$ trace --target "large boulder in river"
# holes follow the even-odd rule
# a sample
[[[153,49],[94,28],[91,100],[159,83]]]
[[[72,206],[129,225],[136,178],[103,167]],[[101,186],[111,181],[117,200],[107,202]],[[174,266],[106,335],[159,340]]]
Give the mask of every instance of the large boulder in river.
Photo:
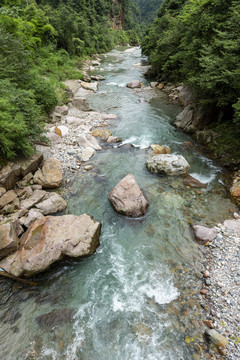
[[[34,183],[42,185],[45,188],[56,188],[60,186],[62,179],[63,175],[61,162],[57,159],[49,158],[44,161],[42,168],[37,171],[34,176]]]
[[[188,171],[190,166],[186,159],[182,156],[181,155],[167,154],[160,154],[149,158],[146,163],[147,169],[154,173],[164,173],[168,175],[179,175],[186,174]]]
[[[66,256],[75,258],[89,256],[95,251],[99,244],[101,224],[88,215],[84,214],[79,216],[72,215],[56,216],[49,216],[35,221],[21,238],[21,245],[20,249],[0,262],[0,268],[15,276],[30,276],[48,269],[50,265]]]
[[[0,225],[0,258],[4,257],[17,250],[19,243],[19,239],[17,234],[13,225],[9,223],[4,224]]]
[[[119,182],[116,186],[108,195],[108,197],[114,209],[118,212],[124,215],[136,218],[144,216],[149,205],[143,193],[139,187],[133,175],[129,174]]]
[[[129,88],[133,89],[137,88],[141,88],[141,82],[138,80],[134,80],[132,81],[126,84],[128,85],[125,85]]]

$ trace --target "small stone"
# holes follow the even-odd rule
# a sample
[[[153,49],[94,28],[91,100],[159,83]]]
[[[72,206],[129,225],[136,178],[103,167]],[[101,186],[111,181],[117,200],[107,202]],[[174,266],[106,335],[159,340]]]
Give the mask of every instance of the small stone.
[[[203,272],[203,276],[206,278],[210,277],[210,274],[208,270],[206,270]]]
[[[208,287],[209,286],[211,285],[211,281],[209,279],[205,279],[205,283]]]
[[[207,289],[201,289],[200,292],[201,294],[206,295],[207,295],[208,291]]]
[[[83,168],[87,171],[88,171],[92,169],[92,166],[90,165],[88,165]]]
[[[204,323],[208,328],[213,329],[214,327],[213,323],[209,320],[204,320]]]

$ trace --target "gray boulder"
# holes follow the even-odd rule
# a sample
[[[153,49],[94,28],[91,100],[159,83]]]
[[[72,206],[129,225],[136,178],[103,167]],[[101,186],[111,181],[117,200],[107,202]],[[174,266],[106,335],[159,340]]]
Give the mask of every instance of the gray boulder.
[[[67,215],[56,217],[49,216],[35,221],[21,238],[21,245],[20,249],[0,262],[0,268],[15,276],[30,276],[48,269],[52,263],[60,260],[65,256],[77,258],[89,256],[95,251],[99,244],[101,224],[88,215],[84,214],[79,216]]]
[[[0,198],[0,209],[1,209],[6,206],[6,205],[10,203],[15,199],[17,198],[17,197],[16,193],[12,190],[8,191]]]
[[[186,159],[182,156],[181,155],[167,154],[160,154],[149,158],[146,163],[147,169],[154,173],[164,173],[168,175],[179,175],[186,174],[188,171],[190,166]]]
[[[135,218],[144,216],[148,208],[149,204],[140,188],[139,187],[133,175],[129,174],[118,183],[115,187],[108,195],[108,197],[114,209],[121,214]]]
[[[217,236],[217,230],[213,228],[209,228],[201,225],[193,225],[193,230],[195,237],[196,241],[203,245],[214,240]]]
[[[137,88],[141,88],[141,82],[138,80],[134,80],[132,81],[126,84],[128,85],[125,85],[129,88],[133,89]]]

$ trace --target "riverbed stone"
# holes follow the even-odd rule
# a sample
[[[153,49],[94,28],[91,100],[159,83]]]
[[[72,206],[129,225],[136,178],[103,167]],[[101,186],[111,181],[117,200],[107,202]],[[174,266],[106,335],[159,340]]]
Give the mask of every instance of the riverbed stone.
[[[40,328],[46,331],[52,329],[52,328],[58,326],[62,326],[71,323],[73,320],[73,316],[75,312],[75,309],[61,309],[59,310],[55,310],[51,312],[41,315],[36,318],[36,321]]]
[[[35,221],[21,238],[21,245],[20,249],[0,262],[0,267],[14,276],[30,276],[48,269],[52,263],[60,260],[65,256],[76,258],[91,255],[99,245],[99,240],[101,227],[100,223],[94,220],[91,216],[85,214],[78,216],[73,215],[55,216],[48,216],[42,219]]]
[[[17,187],[21,189],[25,188],[30,182],[30,181],[33,177],[33,176],[32,172],[29,172],[24,178],[16,183]]]
[[[4,208],[7,204],[11,203],[15,198],[16,200],[17,195],[16,194],[13,190],[10,190],[6,192],[0,199],[0,209]]]
[[[214,240],[217,236],[217,230],[214,228],[209,228],[205,226],[199,225],[193,225],[193,230],[195,237],[196,241],[203,245]]]
[[[190,175],[187,175],[184,180],[184,184],[185,186],[189,186],[193,188],[206,188],[207,186],[207,185],[201,182]]]
[[[43,215],[47,215],[54,214],[63,210],[67,207],[67,203],[59,194],[55,193],[46,193],[44,199],[36,205],[36,207]]]
[[[57,134],[52,132],[49,132],[45,134],[46,138],[49,140],[51,145],[55,145],[60,143],[62,142],[62,138]]]
[[[137,88],[141,88],[141,82],[138,80],[134,80],[132,81],[126,84],[128,85],[125,85],[129,88],[133,89]]]
[[[77,158],[81,161],[85,162],[89,160],[94,156],[96,152],[93,148],[90,147],[86,147],[78,156],[77,154]]]
[[[6,215],[11,214],[17,210],[21,209],[20,208],[20,200],[17,198],[16,197],[13,201],[5,206],[3,207],[5,208],[1,209],[1,214]]]
[[[170,147],[166,145],[151,144],[153,145],[150,146],[153,151],[153,154],[157,155],[158,154],[171,154],[172,151]]]
[[[54,132],[62,138],[63,137],[67,136],[69,131],[68,129],[69,128],[63,125],[59,125],[54,128]]]
[[[56,159],[50,158],[45,160],[43,164],[42,169],[39,169],[34,175],[34,182],[35,184],[39,184],[43,186],[43,188],[55,188],[59,187],[62,181],[63,174],[61,162]]]
[[[103,119],[101,120],[117,120],[118,118],[119,117],[115,114],[102,114],[101,118]]]
[[[6,193],[6,189],[2,187],[0,187],[0,198]]]
[[[215,330],[213,329],[209,329],[205,331],[204,336],[209,344],[213,345],[214,346],[219,350],[219,348],[221,348],[225,349],[229,342],[228,343],[228,339]]]
[[[148,208],[149,204],[144,195],[142,191],[139,187],[133,175],[129,174],[118,183],[115,188],[111,190],[111,192],[107,195],[114,209],[121,214],[135,218],[144,216]]]
[[[186,159],[182,156],[181,155],[167,154],[158,154],[160,155],[151,156],[147,161],[146,165],[148,170],[149,170],[154,173],[164,173],[168,175],[179,175],[186,174],[188,171],[190,166]]]
[[[15,229],[11,223],[8,223],[0,225],[0,258],[2,258],[8,255],[17,250],[20,241],[15,230]]]
[[[75,97],[72,102],[72,105],[79,110],[84,111],[90,111],[91,109],[91,108],[88,101],[85,97]]]
[[[107,141],[110,136],[112,136],[112,134],[110,130],[104,129],[95,129],[91,131],[92,136],[97,137],[101,137],[99,138],[103,141]]]
[[[47,194],[46,191],[42,190],[34,190],[31,196],[21,201],[21,209],[30,209],[40,202],[44,197]]]
[[[56,106],[55,108],[55,112],[56,112],[62,115],[67,115],[69,109],[67,105],[62,105],[64,106]]]
[[[113,136],[109,136],[107,140],[107,143],[112,144],[122,142],[122,139],[119,137]]]
[[[92,91],[97,92],[98,88],[98,82],[81,82],[81,87],[85,89],[85,90],[89,90]]]
[[[224,222],[224,226],[229,229],[236,230],[234,231],[239,231],[240,233],[240,220],[238,219],[233,219],[231,220],[225,220]]]
[[[24,219],[23,224],[25,227],[29,228],[32,223],[37,220],[44,218],[44,215],[37,209],[34,208],[30,209],[30,210],[28,214]]]

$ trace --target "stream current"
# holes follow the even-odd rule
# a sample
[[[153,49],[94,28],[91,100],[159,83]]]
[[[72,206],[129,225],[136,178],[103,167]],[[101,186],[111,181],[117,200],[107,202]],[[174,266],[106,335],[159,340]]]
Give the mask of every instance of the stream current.
[[[199,245],[193,241],[189,224],[196,223],[212,225],[225,219],[232,204],[227,197],[222,178],[222,169],[201,153],[197,147],[189,148],[182,146],[184,141],[191,141],[190,137],[175,129],[172,123],[175,117],[182,109],[176,105],[168,104],[166,98],[159,91],[148,88],[136,91],[126,88],[126,83],[134,79],[140,79],[146,87],[148,83],[143,77],[145,60],[141,57],[140,48],[123,49],[119,47],[106,55],[97,72],[107,79],[100,84],[98,93],[94,93],[89,99],[94,110],[118,114],[118,120],[108,121],[108,127],[115,136],[120,136],[125,144],[133,144],[134,146],[115,147],[102,143],[103,151],[99,151],[89,163],[93,166],[92,170],[82,175],[77,174],[71,178],[71,187],[63,192],[68,203],[67,213],[78,215],[88,213],[102,223],[101,245],[91,257],[77,261],[66,260],[54,266],[47,272],[36,277],[39,284],[37,289],[31,289],[15,283],[10,286],[8,282],[1,284],[1,317],[0,359],[13,360],[31,359],[82,360],[183,360],[200,359],[203,328],[201,320],[204,316],[199,303],[199,293],[201,282],[196,275],[202,270],[202,255]],[[147,147],[154,143],[169,145],[173,151],[186,157],[190,164],[190,174],[208,186],[200,191],[183,186],[183,177],[160,176],[147,172],[145,165],[148,154]],[[133,174],[151,205],[144,219],[129,219],[114,212],[106,195],[128,173]],[[42,314],[49,315],[41,319]]]

